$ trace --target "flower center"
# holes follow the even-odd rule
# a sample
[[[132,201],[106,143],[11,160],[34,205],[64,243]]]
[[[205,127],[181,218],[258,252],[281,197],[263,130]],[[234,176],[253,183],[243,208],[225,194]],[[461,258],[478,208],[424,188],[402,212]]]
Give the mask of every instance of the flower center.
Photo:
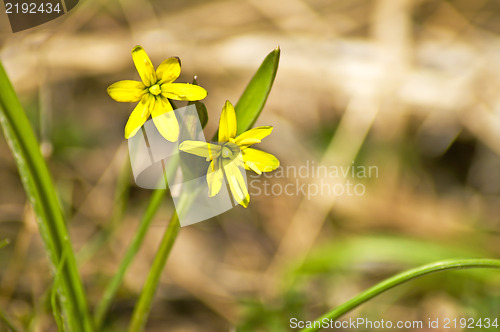
[[[161,93],[161,89],[159,85],[160,84],[156,84],[154,85],[149,88],[149,92],[154,95],[155,95],[155,96],[160,94]]]
[[[230,158],[232,156],[232,152],[228,147],[224,146],[222,149],[221,154],[223,158]]]

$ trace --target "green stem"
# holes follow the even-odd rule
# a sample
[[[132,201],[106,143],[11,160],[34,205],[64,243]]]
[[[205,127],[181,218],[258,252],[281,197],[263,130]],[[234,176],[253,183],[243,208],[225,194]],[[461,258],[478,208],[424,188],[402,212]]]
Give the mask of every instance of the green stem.
[[[170,222],[162,239],[158,250],[154,259],[153,264],[145,284],[142,290],[138,301],[136,305],[128,331],[131,332],[138,332],[143,331],[151,308],[152,301],[159,283],[161,275],[165,266],[174,243],[180,230],[179,216],[184,217],[186,212],[194,202],[194,199],[197,195],[196,191],[188,190],[184,189],[180,195],[179,199],[176,205],[176,210],[172,216]],[[200,188],[195,189],[200,191]]]
[[[455,269],[488,268],[493,268],[500,269],[500,260],[490,259],[459,259],[439,262],[426,265],[403,272],[387,279],[361,293],[338,307],[315,320],[320,322],[324,319],[331,320],[335,320],[350,311],[380,294],[394,287],[413,279],[429,274],[437,272]],[[307,328],[300,331],[302,332],[308,332],[317,331],[321,328]]]
[[[140,223],[140,225],[118,269],[105,290],[104,294],[95,311],[95,320],[96,330],[99,331],[102,325],[104,319],[108,311],[114,297],[122,282],[126,272],[140,248],[141,245],[146,235],[150,225],[155,215],[167,192],[168,191],[160,189],[154,191],[149,201],[149,203],[145,213]]]
[[[92,322],[89,314],[84,289],[78,271],[75,258],[64,219],[53,182],[47,166],[41,154],[37,140],[31,126],[3,67],[0,61],[0,123],[17,165],[24,188],[36,214],[41,236],[44,243],[44,247],[55,273],[60,263],[63,251],[65,252],[66,258],[60,273],[60,300],[63,311],[66,316],[69,327],[73,332],[86,331],[93,331]]]
[[[186,212],[194,202],[194,199],[197,195],[196,191],[188,190],[185,189],[181,194],[177,203],[176,210],[172,216],[170,222],[162,239],[158,250],[154,259],[153,264],[145,284],[142,290],[134,311],[128,332],[139,332],[143,331],[151,308],[152,301],[159,283],[161,275],[165,266],[174,243],[180,230],[179,216],[184,217]]]
[[[106,288],[103,296],[96,309],[94,315],[95,319],[96,331],[100,330],[110,306],[118,290],[129,267],[140,248],[143,242],[152,221],[159,207],[167,193],[166,189],[157,189],[154,192],[149,201],[146,211],[141,220],[140,225],[116,273],[111,280]],[[179,164],[179,160],[178,157],[173,157],[170,161],[168,166],[164,170],[165,178],[172,178]],[[168,182],[165,183],[167,189],[168,189]]]
[[[138,302],[135,308],[130,326],[128,330],[130,332],[136,332],[143,331],[145,325],[150,311],[153,298],[160,280],[161,275],[171,250],[179,232],[180,226],[177,212],[175,212],[172,217],[165,233],[163,237],[156,255],[151,269],[144,287],[142,291]]]

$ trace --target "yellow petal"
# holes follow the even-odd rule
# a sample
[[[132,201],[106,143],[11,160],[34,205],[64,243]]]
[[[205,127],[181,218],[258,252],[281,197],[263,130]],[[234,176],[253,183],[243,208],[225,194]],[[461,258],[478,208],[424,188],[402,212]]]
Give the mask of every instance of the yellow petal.
[[[136,46],[132,51],[132,55],[134,63],[144,85],[148,87],[156,83],[157,79],[156,78],[156,74],[153,66],[147,54],[141,46]]]
[[[146,88],[142,82],[130,80],[124,80],[115,83],[108,87],[107,91],[111,98],[119,102],[136,102],[140,101],[143,95],[147,92]]]
[[[241,134],[233,140],[237,145],[247,147],[252,145],[256,143],[260,143],[263,138],[267,136],[272,132],[273,128],[272,126],[260,126],[262,127],[257,127],[249,130]]]
[[[262,172],[269,172],[274,170],[279,167],[280,164],[278,159],[274,155],[258,150],[251,148],[246,149],[242,150],[243,155],[243,159],[245,163],[245,169],[252,170],[259,174]]]
[[[217,158],[220,153],[221,147],[220,145],[213,144],[201,141],[193,141],[187,140],[182,142],[179,146],[179,150],[202,157],[207,158],[207,161]]]
[[[125,138],[128,139],[135,135],[137,132],[145,122],[149,116],[150,112],[149,107],[151,102],[153,102],[154,98],[148,94],[145,94],[137,105],[132,112],[129,118],[125,127]]]
[[[222,169],[219,164],[219,160],[217,158],[216,160],[211,162],[209,168],[207,172],[207,182],[209,189],[209,197],[212,197],[219,193],[220,190],[222,186],[223,180],[223,174]]]
[[[220,142],[228,142],[230,138],[234,138],[236,134],[237,129],[236,116],[234,108],[232,104],[228,101],[226,101],[221,114],[219,123],[218,140]]]
[[[188,101],[195,101],[200,100],[205,98],[208,92],[203,88],[199,86],[185,83],[171,83],[169,84],[163,84],[161,87],[163,96],[170,99]]]
[[[262,174],[262,172],[253,162],[249,161],[248,161],[243,165],[245,165],[245,169],[251,170],[260,175]]]
[[[156,72],[157,79],[159,80],[158,84],[166,84],[174,82],[179,76],[181,71],[180,60],[176,57],[172,57],[163,61],[157,69]]]
[[[224,172],[228,181],[229,186],[235,200],[239,204],[246,208],[250,200],[250,198],[243,175],[241,173],[240,169],[235,162],[233,162],[227,159],[223,159],[223,164]]]
[[[155,125],[160,134],[167,140],[173,142],[177,141],[179,134],[179,127],[178,122],[172,107],[167,99],[160,97],[156,97],[156,102],[153,109],[151,114]]]

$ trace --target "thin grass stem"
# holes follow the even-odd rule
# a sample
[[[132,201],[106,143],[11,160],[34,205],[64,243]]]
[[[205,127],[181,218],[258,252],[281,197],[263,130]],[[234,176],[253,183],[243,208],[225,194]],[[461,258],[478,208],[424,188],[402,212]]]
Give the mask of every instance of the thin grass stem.
[[[455,269],[490,268],[500,269],[500,260],[490,259],[460,259],[456,260],[451,260],[434,263],[408,270],[387,279],[370,288],[329,312],[314,321],[322,322],[324,320],[335,320],[364,303],[392,288],[409,281],[428,274]],[[318,331],[322,327],[303,328],[300,332],[307,332]]]
[[[119,268],[110,281],[104,292],[104,294],[95,311],[95,321],[96,329],[99,331],[102,326],[104,319],[115,296],[131,263],[139,250],[146,235],[150,225],[155,215],[167,192],[168,191],[160,189],[154,191],[150,199],[146,211],[141,220],[140,225],[130,245],[127,250],[123,259],[120,264]]]
[[[133,314],[131,323],[128,330],[130,332],[136,332],[143,331],[151,308],[152,301],[159,283],[162,272],[166,264],[169,255],[179,232],[180,226],[177,212],[175,212],[172,217],[160,244],[151,269]]]

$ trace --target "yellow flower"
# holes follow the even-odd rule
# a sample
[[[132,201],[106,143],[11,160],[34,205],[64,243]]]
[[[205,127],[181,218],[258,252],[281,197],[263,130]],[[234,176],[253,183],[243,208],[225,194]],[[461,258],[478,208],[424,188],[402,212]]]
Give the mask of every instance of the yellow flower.
[[[117,82],[108,87],[107,92],[113,99],[119,102],[139,102],[131,114],[125,128],[125,138],[128,139],[136,134],[141,127],[151,115],[155,125],[162,136],[166,139],[173,142],[177,141],[179,132],[179,126],[171,105],[168,99],[194,101],[204,99],[207,94],[205,89],[196,85],[180,83],[172,83],[179,77],[181,69],[179,58],[172,57],[162,62],[159,67],[155,70],[147,54],[141,46],[136,46],[132,51],[132,56],[133,60],[142,82],[129,80],[125,80]]]
[[[239,167],[243,166],[248,170],[252,170],[258,174],[275,170],[279,165],[279,160],[271,154],[256,149],[250,148],[253,144],[261,142],[262,139],[270,134],[273,128],[269,126],[256,127],[236,136],[237,128],[236,115],[233,105],[227,100],[222,110],[219,123],[218,142],[217,144],[198,141],[185,141],[180,144],[179,149],[185,152],[206,158],[207,161],[211,161],[210,165],[207,171],[207,181],[209,189],[209,196],[212,197],[219,193],[223,183],[224,173],[235,201],[247,208],[250,199],[243,175],[241,173]],[[242,157],[238,158],[240,151]]]

